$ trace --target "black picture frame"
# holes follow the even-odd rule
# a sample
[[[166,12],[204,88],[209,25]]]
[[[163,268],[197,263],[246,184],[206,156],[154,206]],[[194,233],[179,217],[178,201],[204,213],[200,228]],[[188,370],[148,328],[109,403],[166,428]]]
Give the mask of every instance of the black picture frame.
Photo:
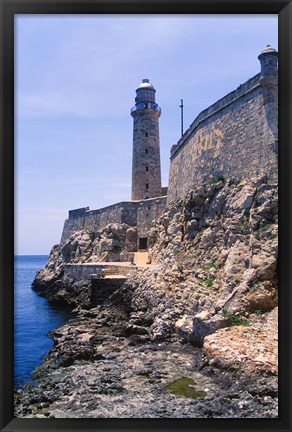
[[[123,1],[117,0],[73,0],[69,1],[35,0],[0,0],[1,58],[1,106],[0,187],[0,279],[1,349],[0,368],[0,429],[5,432],[20,431],[100,431],[159,431],[168,430],[189,431],[262,431],[274,430],[283,432],[292,430],[291,413],[291,319],[288,312],[292,310],[291,299],[291,220],[291,148],[292,108],[291,104],[292,34],[292,1],[276,0],[241,0],[237,1],[221,0],[184,1],[174,0]],[[14,325],[13,312],[14,296],[13,292],[14,280],[14,125],[14,14],[76,14],[134,14],[154,14],[158,13],[177,14],[198,14],[202,13],[225,14],[278,14],[279,20],[279,212],[280,216],[279,231],[280,256],[279,263],[279,288],[280,292],[279,317],[279,333],[280,337],[279,350],[279,417],[274,419],[123,419],[21,419],[13,417],[14,406],[13,395],[13,343]]]

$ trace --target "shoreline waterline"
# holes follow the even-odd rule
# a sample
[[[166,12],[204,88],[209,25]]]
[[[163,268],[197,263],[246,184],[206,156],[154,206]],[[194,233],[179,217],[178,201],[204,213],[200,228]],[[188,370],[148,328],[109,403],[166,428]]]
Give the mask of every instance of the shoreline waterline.
[[[48,255],[15,255],[14,260],[15,265],[14,272],[15,277],[14,292],[15,296],[14,307],[14,386],[17,390],[27,384],[32,384],[33,380],[31,375],[34,370],[43,363],[45,357],[53,345],[53,342],[48,333],[67,322],[73,315],[69,307],[62,307],[50,304],[48,300],[38,295],[38,294],[30,288],[37,271],[44,267],[48,259]]]

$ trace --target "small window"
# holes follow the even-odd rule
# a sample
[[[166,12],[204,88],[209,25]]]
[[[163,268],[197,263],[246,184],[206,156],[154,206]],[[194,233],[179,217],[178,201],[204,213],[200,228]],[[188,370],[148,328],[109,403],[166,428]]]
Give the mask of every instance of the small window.
[[[145,137],[148,137],[148,132],[146,132],[145,135]]]
[[[148,172],[148,166],[146,166],[146,172]]]
[[[148,148],[146,148],[146,154],[148,154]]]
[[[146,189],[150,188],[149,187],[149,184],[146,184]]]

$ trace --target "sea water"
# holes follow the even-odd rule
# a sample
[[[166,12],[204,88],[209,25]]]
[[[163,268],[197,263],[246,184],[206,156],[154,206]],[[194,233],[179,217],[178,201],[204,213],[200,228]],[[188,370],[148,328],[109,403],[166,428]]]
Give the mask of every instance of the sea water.
[[[44,358],[53,345],[53,341],[48,335],[49,331],[65,323],[68,319],[72,317],[72,313],[63,307],[57,307],[52,305],[44,298],[39,296],[36,292],[31,289],[31,285],[38,270],[44,267],[48,257],[43,255],[35,256],[15,256],[15,282],[14,321],[14,384],[15,388],[19,388],[25,384],[32,381],[31,374],[35,368],[42,364]]]

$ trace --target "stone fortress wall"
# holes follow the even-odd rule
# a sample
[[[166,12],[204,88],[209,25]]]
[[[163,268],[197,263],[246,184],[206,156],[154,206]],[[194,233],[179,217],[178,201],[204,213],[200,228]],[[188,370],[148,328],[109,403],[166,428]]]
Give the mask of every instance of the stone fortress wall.
[[[262,65],[262,72],[252,78],[199,114],[190,127],[178,142],[171,150],[171,156],[167,205],[183,197],[197,184],[203,182],[209,182],[221,175],[226,179],[231,179],[237,181],[263,174],[276,180],[278,172],[278,91],[277,70],[276,66],[267,70],[266,65]],[[273,50],[271,55],[274,62],[277,53]]]
[[[69,237],[77,231],[82,229],[91,230],[95,232],[101,230],[111,223],[125,223],[131,226],[137,226],[138,230],[138,237],[147,237],[147,234],[151,226],[152,221],[160,216],[164,211],[166,204],[166,196],[156,198],[138,201],[134,201],[122,202],[99,209],[91,210],[87,207],[69,211],[69,217],[65,221],[61,239],[61,245]]]
[[[138,234],[138,238],[145,238],[148,236],[148,232],[151,227],[152,221],[158,219],[163,213],[165,209],[166,205],[167,197],[159,197],[152,199],[144,200],[140,202],[137,208],[137,220]]]
[[[263,174],[276,181],[278,174],[278,76],[277,61],[278,53],[268,45],[262,52],[259,57],[261,64],[261,72],[215,103],[200,113],[176,145],[171,148],[169,183],[168,189],[159,187],[159,196],[135,201],[121,202],[101,209],[91,210],[87,207],[69,211],[69,217],[65,222],[61,242],[62,243],[74,232],[81,229],[100,230],[110,223],[125,223],[131,226],[137,226],[138,234],[137,250],[145,248],[149,229],[153,220],[159,218],[166,206],[177,200],[183,198],[197,183],[209,183],[220,175],[227,179],[237,181]],[[136,124],[134,122],[134,142],[140,139],[140,135],[135,136],[135,130]],[[141,128],[143,137],[146,129]],[[144,149],[144,144],[138,146]],[[158,129],[155,133],[158,138]]]

